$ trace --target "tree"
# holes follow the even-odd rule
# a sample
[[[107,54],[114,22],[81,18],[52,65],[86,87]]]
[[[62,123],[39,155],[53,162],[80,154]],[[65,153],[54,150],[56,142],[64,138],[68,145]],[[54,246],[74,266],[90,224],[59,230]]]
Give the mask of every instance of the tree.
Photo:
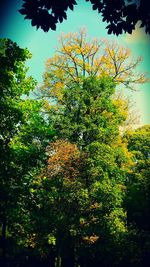
[[[99,266],[100,262],[105,266],[109,266],[110,262],[117,265],[122,264],[125,259],[127,254],[121,248],[121,242],[125,242],[128,235],[126,224],[126,215],[123,205],[126,187],[125,185],[132,166],[132,154],[128,151],[126,141],[122,141],[119,128],[123,125],[128,116],[128,105],[126,100],[119,97],[114,97],[116,85],[123,84],[132,88],[131,84],[142,83],[146,81],[144,74],[138,75],[134,73],[134,68],[138,65],[140,59],[129,61],[129,51],[116,45],[106,43],[105,54],[101,52],[98,58],[98,52],[104,43],[96,40],[90,43],[85,40],[86,35],[83,30],[78,34],[69,34],[60,38],[61,46],[54,57],[47,61],[46,70],[44,77],[44,82],[40,92],[47,102],[46,108],[47,114],[51,119],[51,122],[56,131],[55,140],[64,140],[63,146],[57,141],[52,148],[48,162],[47,170],[38,189],[42,188],[46,203],[50,201],[53,205],[49,205],[50,212],[44,229],[51,228],[50,233],[46,232],[39,235],[44,237],[44,242],[41,246],[44,248],[49,235],[55,242],[55,252],[58,258],[62,260],[62,266],[68,266],[78,261],[81,266]],[[79,156],[76,160],[77,164],[69,165],[70,161],[66,163],[64,155],[68,145],[65,145],[65,141],[70,142],[70,148],[76,145],[78,149]],[[69,246],[71,258],[67,255],[63,248]],[[107,251],[113,251],[112,255],[108,255]],[[60,226],[63,225],[63,235],[62,235]],[[69,175],[70,166],[73,170]],[[87,256],[92,254],[92,260]],[[37,208],[41,201],[38,200]],[[35,196],[39,194],[35,191]],[[50,193],[46,193],[49,189]],[[96,255],[100,255],[98,259]],[[75,208],[77,203],[78,208]]]
[[[12,198],[13,196],[10,188],[14,188],[13,187],[14,176],[12,163],[11,150],[9,144],[13,137],[18,131],[20,122],[22,121],[22,115],[21,111],[18,106],[19,104],[21,94],[28,94],[29,90],[34,87],[35,83],[31,77],[25,77],[26,69],[24,65],[25,60],[30,57],[29,52],[25,49],[20,49],[17,45],[10,40],[5,39],[1,39],[0,44],[1,42],[0,58],[1,56],[0,67],[0,89],[1,87],[0,94],[1,94],[0,103],[1,110],[0,121],[1,128],[0,131],[0,149],[1,158],[0,162],[1,190],[2,190],[1,197],[1,212],[2,234],[3,252],[5,255],[4,242],[5,244],[6,227],[6,223],[8,218],[7,213],[12,207]]]
[[[131,34],[134,29],[137,22],[141,21],[140,27],[145,27],[146,33],[150,33],[150,25],[149,18],[150,10],[146,0],[140,0],[137,4],[137,1],[133,0],[134,1],[116,0],[109,1],[107,0],[90,0],[93,10],[97,10],[102,16],[104,21],[108,22],[107,30],[108,28],[108,34],[112,33],[118,35],[124,33],[122,32],[127,32]],[[56,25],[59,21],[61,23],[65,19],[67,19],[67,10],[70,8],[72,11],[77,3],[75,0],[70,0],[63,2],[57,0],[57,4],[55,1],[40,0],[40,1],[33,0],[31,1],[27,0],[24,0],[22,7],[19,11],[22,15],[25,15],[25,19],[30,19],[33,26],[37,26],[37,30],[40,26],[42,30],[46,32],[50,30],[48,29],[56,30]]]
[[[1,189],[0,220],[2,227],[2,244],[3,256],[5,256],[6,248],[6,226],[9,233],[9,238],[15,240],[22,230],[22,222],[25,217],[24,202],[26,198],[30,181],[30,179],[26,176],[28,172],[35,168],[39,168],[45,159],[44,154],[47,138],[49,140],[53,134],[53,133],[50,127],[41,114],[43,105],[41,101],[29,100],[28,98],[29,92],[35,88],[36,83],[33,78],[27,76],[27,69],[25,66],[25,61],[31,56],[27,49],[22,49],[15,43],[8,39],[0,39],[0,58],[0,107],[1,111],[0,118],[0,153],[1,157],[0,162],[0,185]]]
[[[149,164],[150,134],[150,125],[146,125],[139,128],[134,131],[128,131],[125,135],[128,141],[128,149],[132,152],[133,156],[134,164],[132,168],[131,167],[131,172],[128,176],[127,183],[127,193],[125,199],[125,205],[127,212],[127,218],[129,233],[128,247],[130,251],[130,256],[132,260],[131,267],[134,262],[140,266],[144,266],[148,267],[148,263],[150,259],[150,247],[149,243],[150,239],[150,193],[149,170]],[[133,253],[133,247],[136,250]]]
[[[125,118],[113,101],[112,96],[115,89],[115,85],[112,78],[106,77],[98,78],[94,77],[83,78],[82,84],[73,84],[63,90],[62,100],[54,103],[51,109],[50,116],[52,124],[56,131],[55,142],[50,144],[47,152],[49,157],[46,168],[40,176],[35,177],[35,181],[32,186],[32,203],[34,203],[30,216],[34,222],[31,237],[34,233],[34,246],[46,251],[46,248],[53,249],[57,258],[58,266],[75,266],[78,264],[81,266],[99,266],[100,262],[105,266],[111,266],[117,264],[117,254],[121,249],[120,243],[127,231],[126,224],[126,215],[122,205],[125,191],[125,186],[126,176],[132,163],[130,159],[131,156],[127,149],[127,144],[122,142],[119,132],[119,126]],[[120,261],[123,261],[120,255]],[[112,254],[109,252],[113,250]]]
[[[128,146],[129,150],[133,152],[135,164],[133,171],[128,182],[129,183],[128,188],[128,218],[129,222],[137,223],[136,224],[139,229],[148,230],[149,232],[150,218],[149,214],[150,214],[149,208],[150,198],[149,191],[150,187],[149,178],[149,164],[150,156],[149,158],[150,138],[150,129],[149,125],[146,125],[142,127],[135,130],[135,132],[131,132],[127,135],[128,141]]]

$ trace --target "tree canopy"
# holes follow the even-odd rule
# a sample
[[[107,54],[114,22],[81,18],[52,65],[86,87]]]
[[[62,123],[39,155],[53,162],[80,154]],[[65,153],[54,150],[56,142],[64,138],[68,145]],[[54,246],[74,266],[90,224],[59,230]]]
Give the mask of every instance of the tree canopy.
[[[78,33],[70,33],[66,35],[60,35],[60,44],[56,51],[55,55],[47,60],[46,65],[46,70],[44,74],[44,79],[43,94],[45,90],[45,95],[49,94],[49,91],[52,96],[53,92],[58,98],[61,98],[61,92],[65,86],[69,86],[70,82],[77,83],[82,83],[82,77],[96,76],[97,77],[106,76],[110,76],[116,84],[127,87],[131,89],[136,89],[136,85],[144,83],[149,80],[146,77],[145,73],[137,72],[136,70],[141,61],[141,57],[133,58],[130,50],[115,43],[97,39],[89,40],[85,29],[81,29]],[[46,88],[48,89],[46,93]]]
[[[140,27],[144,27],[146,32],[146,33],[150,33],[150,8],[146,0],[142,0],[138,1],[134,0],[133,1],[129,0],[125,1],[126,0],[85,0],[91,2],[92,7],[93,11],[96,11],[102,15],[104,21],[108,22],[107,30],[108,28],[108,34],[112,33],[118,35],[126,32],[131,34],[134,29],[137,22],[141,21]],[[57,23],[61,23],[65,19],[67,19],[67,10],[69,9],[74,10],[74,6],[78,4],[76,0],[59,1],[59,0],[55,1],[51,0],[38,0],[40,1],[32,0],[23,0],[24,2],[21,9],[18,11],[25,16],[25,19],[30,19],[33,26],[39,27],[46,32],[50,30],[48,29],[56,30]]]
[[[8,267],[28,266],[33,267],[100,267],[148,267],[150,256],[150,247],[149,208],[150,204],[149,161],[150,129],[148,125],[135,130],[131,129],[120,131],[130,116],[128,101],[116,93],[118,84],[132,87],[134,83],[142,83],[146,81],[145,75],[135,73],[134,70],[141,59],[130,60],[130,54],[128,50],[117,45],[95,40],[88,42],[84,30],[76,34],[71,34],[61,37],[59,49],[54,56],[47,61],[46,70],[43,76],[43,83],[40,89],[36,88],[36,81],[27,75],[26,61],[31,55],[27,49],[22,49],[15,43],[8,39],[0,39],[0,92],[1,96],[0,103],[1,112],[0,117],[0,186],[1,190],[0,199],[0,246],[0,265]],[[29,95],[31,91],[36,93],[34,98]]]

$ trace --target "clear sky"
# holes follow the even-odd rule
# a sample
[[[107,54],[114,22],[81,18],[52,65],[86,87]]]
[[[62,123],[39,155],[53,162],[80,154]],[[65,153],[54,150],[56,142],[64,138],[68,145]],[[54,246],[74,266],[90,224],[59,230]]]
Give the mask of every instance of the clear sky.
[[[83,0],[77,0],[78,4],[73,11],[69,10],[67,14],[67,20],[57,25],[57,30],[45,33],[41,30],[36,30],[36,28],[31,26],[30,21],[24,19],[22,15],[17,10],[21,8],[22,0],[5,0],[1,6],[0,11],[0,26],[1,24],[0,38],[5,37],[17,42],[20,47],[27,47],[32,54],[32,59],[27,64],[29,67],[29,74],[33,76],[39,83],[42,82],[42,75],[44,71],[44,65],[46,60],[54,54],[56,46],[58,45],[58,38],[62,32],[66,33],[71,32],[77,32],[81,28],[86,27],[89,37],[105,38],[117,41],[122,45],[131,49],[133,56],[143,56],[143,61],[140,67],[139,67],[142,72],[147,72],[150,78],[150,37],[146,35],[142,29],[136,29],[131,36],[128,34],[117,37],[113,35],[108,35],[106,29],[105,30],[106,24],[102,20],[100,15],[95,11],[93,11],[90,3]],[[135,111],[137,109],[141,117],[141,124],[150,124],[150,83],[144,85],[140,85],[138,92],[132,93],[132,96],[136,103]]]

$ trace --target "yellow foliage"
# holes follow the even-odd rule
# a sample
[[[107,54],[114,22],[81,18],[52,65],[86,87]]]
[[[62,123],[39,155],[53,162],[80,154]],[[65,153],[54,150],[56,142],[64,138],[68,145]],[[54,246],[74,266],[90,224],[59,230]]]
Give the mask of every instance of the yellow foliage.
[[[99,238],[99,236],[95,235],[91,235],[93,236],[88,236],[82,237],[82,240],[87,243],[90,244],[94,244]]]
[[[146,77],[145,73],[139,73],[135,71],[141,61],[141,57],[135,58],[131,57],[131,52],[128,48],[120,46],[115,42],[111,42],[107,40],[91,39],[88,38],[87,33],[85,29],[81,29],[78,33],[74,33],[62,34],[59,39],[59,46],[56,51],[55,55],[47,60],[46,65],[46,69],[44,75],[44,80],[43,89],[49,91],[50,96],[56,98],[60,101],[62,100],[63,90],[66,86],[73,82],[80,84],[82,83],[82,77],[95,76],[99,77],[106,76],[111,76],[118,86],[121,84],[134,90],[136,85],[145,83],[145,82],[149,81]],[[128,111],[123,108],[122,115],[126,117],[128,115]],[[123,106],[123,103],[120,104]]]

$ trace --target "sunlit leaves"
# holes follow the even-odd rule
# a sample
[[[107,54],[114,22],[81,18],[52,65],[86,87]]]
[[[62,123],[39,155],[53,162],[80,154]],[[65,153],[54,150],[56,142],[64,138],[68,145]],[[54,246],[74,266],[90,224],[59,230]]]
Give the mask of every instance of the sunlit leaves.
[[[109,42],[106,40],[100,40],[96,39],[90,40],[87,38],[86,29],[82,29],[77,33],[69,33],[66,35],[62,34],[60,38],[60,45],[53,57],[48,59],[46,65],[46,70],[44,74],[44,84],[42,88],[42,92],[50,92],[51,96],[61,99],[62,97],[62,91],[64,87],[68,87],[72,83],[78,84],[82,84],[82,78],[84,77],[95,76],[100,77],[104,76],[108,76],[112,77],[115,82],[119,85],[123,85],[131,89],[135,89],[138,84],[144,83],[148,81],[145,74],[136,72],[136,69],[141,62],[141,58],[132,58],[130,50],[124,47],[120,46],[116,43]]]

